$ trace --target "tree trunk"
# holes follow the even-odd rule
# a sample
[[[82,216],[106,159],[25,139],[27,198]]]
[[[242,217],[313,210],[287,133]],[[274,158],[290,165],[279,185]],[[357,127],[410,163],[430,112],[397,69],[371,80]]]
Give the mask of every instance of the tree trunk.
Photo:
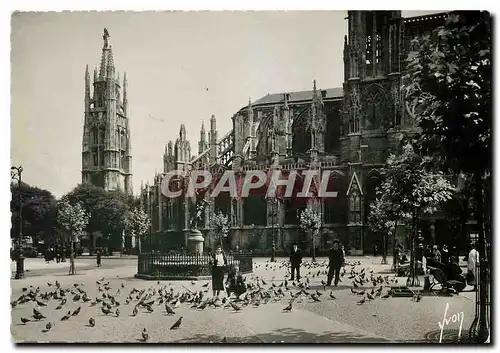
[[[484,210],[483,187],[482,176],[480,172],[474,174],[475,181],[476,207],[475,217],[477,222],[479,235],[478,236],[478,243],[477,245],[480,259],[479,270],[479,281],[477,282],[479,286],[479,321],[478,338],[480,342],[484,342],[488,337],[487,308],[488,295],[487,291],[489,258],[487,260],[486,247],[486,241],[484,231]]]
[[[71,248],[70,249],[70,268],[69,273],[70,275],[74,275],[75,274],[75,270],[74,253],[74,244],[73,237],[71,234],[70,244]]]
[[[311,244],[312,242],[312,262],[315,262],[316,261],[315,254],[315,236],[314,231],[311,231],[312,239]]]
[[[124,231],[122,231],[120,239],[121,239],[120,242],[120,257],[124,256],[123,255],[124,245]]]
[[[382,260],[381,264],[387,264],[387,235],[384,231],[383,234],[383,245]]]
[[[418,211],[414,210],[412,216],[412,221],[410,241],[410,275],[408,279],[407,284],[410,286],[414,286],[417,284],[416,277],[416,262],[417,260],[415,254],[415,241],[417,230],[417,212]]]
[[[393,268],[396,273],[397,273],[397,267],[399,259],[397,258],[396,253],[396,241],[397,225],[397,221],[396,219],[393,235],[393,242],[392,246],[393,260]]]

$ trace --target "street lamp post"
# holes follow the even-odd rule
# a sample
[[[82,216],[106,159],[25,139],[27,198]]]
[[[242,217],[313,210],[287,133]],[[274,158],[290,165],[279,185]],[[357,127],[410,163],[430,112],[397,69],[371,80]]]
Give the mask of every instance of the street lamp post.
[[[21,192],[22,177],[22,173],[23,169],[22,166],[16,167],[12,166],[11,169],[11,178],[18,181],[19,193],[20,204],[19,213],[19,229],[16,250],[16,272],[15,279],[24,279],[24,261],[22,241],[22,224],[23,226],[22,212],[23,204]]]

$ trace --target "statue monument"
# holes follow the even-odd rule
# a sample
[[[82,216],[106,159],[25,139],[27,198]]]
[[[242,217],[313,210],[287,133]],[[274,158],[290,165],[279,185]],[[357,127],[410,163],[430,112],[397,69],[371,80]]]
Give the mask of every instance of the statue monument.
[[[204,212],[208,202],[202,198],[196,203],[195,208],[196,210],[191,218],[190,223],[190,233],[188,239],[188,250],[193,254],[203,254],[203,249],[204,239],[201,232],[198,227],[203,219]]]

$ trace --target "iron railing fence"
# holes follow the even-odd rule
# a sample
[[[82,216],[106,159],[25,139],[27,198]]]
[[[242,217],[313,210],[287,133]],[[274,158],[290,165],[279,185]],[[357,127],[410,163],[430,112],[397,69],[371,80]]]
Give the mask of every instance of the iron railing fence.
[[[211,254],[191,255],[176,253],[170,253],[149,252],[139,254],[138,259],[138,274],[159,277],[189,277],[210,276],[212,272],[212,258]],[[232,254],[226,255],[227,261],[226,271],[229,267],[234,266],[241,274],[247,274],[253,272],[253,260],[251,256],[244,254]]]

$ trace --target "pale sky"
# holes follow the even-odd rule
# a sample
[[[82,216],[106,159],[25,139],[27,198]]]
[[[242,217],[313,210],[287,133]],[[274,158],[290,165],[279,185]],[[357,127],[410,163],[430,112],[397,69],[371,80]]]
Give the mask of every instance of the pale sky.
[[[312,89],[312,80],[316,79],[319,88],[341,87],[343,79],[343,38],[347,30],[346,11],[310,12],[87,12],[17,13],[12,16],[11,55],[12,81],[11,100],[11,164],[24,166],[23,180],[29,184],[50,190],[58,198],[81,182],[81,151],[84,115],[84,74],[87,63],[91,72],[100,63],[103,27],[108,29],[113,50],[115,66],[121,77],[127,72],[129,105],[132,143],[133,183],[135,195],[139,192],[141,181],[152,180],[155,170],[163,172],[163,154],[166,143],[178,137],[180,124],[185,123],[193,154],[197,153],[201,121],[208,129],[210,114],[216,114],[219,138],[232,128],[231,116],[248,102],[249,97],[255,100],[269,93]],[[437,11],[402,11],[405,17],[432,13]]]

